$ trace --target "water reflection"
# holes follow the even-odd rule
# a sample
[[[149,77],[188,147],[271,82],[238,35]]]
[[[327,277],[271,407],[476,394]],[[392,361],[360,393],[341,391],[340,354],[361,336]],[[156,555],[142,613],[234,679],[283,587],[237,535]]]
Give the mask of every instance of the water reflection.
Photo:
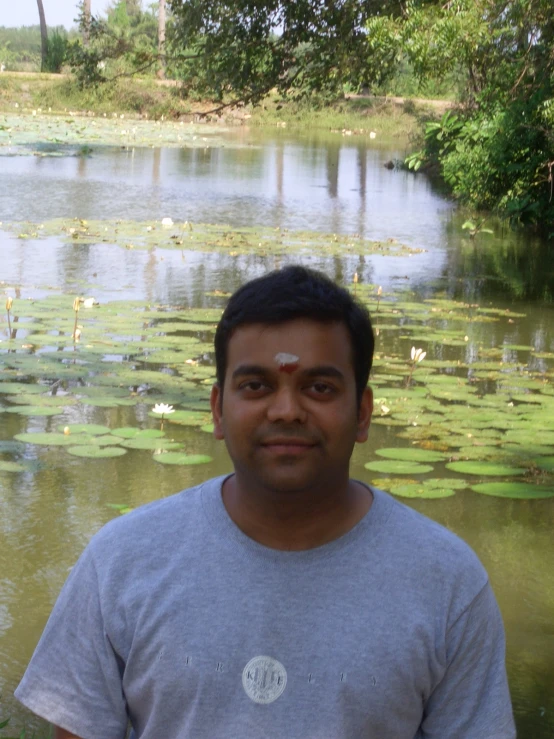
[[[99,149],[89,158],[46,159],[4,158],[3,186],[0,192],[0,220],[43,220],[60,217],[186,220],[355,233],[382,240],[394,238],[428,250],[405,260],[352,254],[330,258],[315,254],[302,260],[340,282],[350,282],[355,271],[363,283],[381,284],[387,288],[405,286],[411,299],[423,299],[441,293],[469,304],[488,302],[499,308],[518,305],[527,316],[512,323],[472,323],[469,305],[466,361],[476,360],[478,346],[529,345],[537,351],[554,351],[552,251],[547,244],[498,229],[498,237],[467,240],[462,220],[424,178],[385,169],[384,162],[402,154],[397,150],[334,137],[249,134],[237,132],[224,148],[120,150]],[[3,587],[0,591],[0,694],[8,696],[24,667],[67,571],[91,535],[114,514],[107,503],[140,504],[201,481],[207,475],[229,472],[230,464],[223,446],[190,428],[175,429],[174,436],[195,452],[212,454],[215,461],[210,467],[161,471],[149,454],[130,452],[125,458],[101,461],[101,485],[97,461],[72,459],[62,450],[30,447],[25,455],[38,466],[32,471],[0,479],[0,531],[6,546],[0,554]],[[546,739],[554,734],[554,703],[549,687],[554,679],[552,555],[553,501],[505,501],[467,493],[440,501],[415,501],[414,507],[457,531],[475,547],[489,571],[505,617],[508,633],[510,674],[521,739]],[[105,244],[62,244],[56,239],[20,241],[0,231],[1,280],[17,286],[18,298],[39,297],[51,288],[72,294],[90,294],[102,301],[144,299],[153,305],[193,307],[222,305],[207,292],[234,289],[249,279],[297,258],[161,250],[127,250]],[[135,408],[67,408],[67,419],[118,426],[136,425]],[[378,446],[399,444],[393,428],[373,427],[368,445],[355,450],[352,474],[372,482],[364,464]],[[58,417],[26,419],[8,412],[2,415],[1,440],[26,430],[55,430],[62,423]],[[377,337],[377,350],[402,354],[407,340],[399,331]],[[436,346],[436,358],[458,359],[458,349]],[[551,366],[539,357],[531,357],[529,367],[546,372]],[[515,358],[517,350],[505,347],[504,360]]]

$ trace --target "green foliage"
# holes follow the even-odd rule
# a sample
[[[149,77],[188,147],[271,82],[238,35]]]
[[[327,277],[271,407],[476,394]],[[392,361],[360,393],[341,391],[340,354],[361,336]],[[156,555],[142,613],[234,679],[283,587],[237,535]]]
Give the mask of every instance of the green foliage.
[[[68,44],[67,35],[55,29],[49,34],[48,40],[47,55],[45,66],[45,71],[53,73],[57,73],[61,72],[64,63],[66,59]]]
[[[408,4],[406,18],[393,20],[383,19],[380,23],[392,25],[417,76],[440,76],[462,67],[466,78],[462,98],[464,105],[457,114],[448,113],[439,121],[426,124],[424,151],[411,155],[404,163],[415,171],[423,162],[436,165],[445,181],[458,199],[474,208],[493,210],[506,217],[514,224],[528,224],[552,230],[554,226],[553,170],[554,164],[554,56],[552,52],[554,33],[550,3],[545,0],[458,0],[442,7]]]
[[[151,70],[157,62],[157,17],[153,11],[143,11],[140,0],[131,1],[119,0],[108,9],[106,18],[92,16],[89,26],[89,43],[85,47],[79,38],[69,45],[67,56],[70,65],[81,87],[92,87],[117,77]],[[82,11],[79,20],[81,30],[84,30],[85,19]]]
[[[374,78],[383,81],[394,64],[395,52],[384,48],[378,59],[365,25],[384,6],[393,15],[400,13],[400,4],[394,0],[384,2],[348,0],[338,3],[322,3],[317,0],[269,0],[265,3],[256,0],[169,0],[174,19],[174,28],[167,41],[171,52],[178,60],[178,72],[188,89],[223,100],[229,97],[258,103],[272,89],[283,95],[305,96],[315,92],[336,95],[343,92],[345,85],[350,91],[374,84]]]

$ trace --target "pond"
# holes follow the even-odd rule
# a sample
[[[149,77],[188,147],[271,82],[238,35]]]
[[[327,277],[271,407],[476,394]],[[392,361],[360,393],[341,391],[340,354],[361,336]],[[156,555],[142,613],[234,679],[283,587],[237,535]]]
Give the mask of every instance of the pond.
[[[377,404],[369,442],[354,451],[352,475],[382,487],[459,534],[473,546],[488,570],[506,623],[510,680],[520,739],[545,739],[554,735],[554,536],[554,258],[548,243],[512,232],[492,219],[474,236],[462,228],[465,218],[426,178],[383,166],[403,156],[404,145],[341,135],[190,127],[162,147],[126,141],[114,147],[91,140],[46,142],[35,132],[3,149],[0,199],[0,525],[3,545],[0,551],[0,721],[11,715],[10,736],[24,726],[42,729],[11,697],[66,575],[90,537],[109,519],[232,468],[225,450],[211,435],[207,400],[213,376],[212,334],[228,293],[250,278],[287,263],[301,262],[322,270],[351,289],[371,307],[376,333],[376,360],[371,379]],[[156,403],[171,403],[178,411],[163,419],[151,411]],[[427,352],[422,362],[411,358],[412,347]]]

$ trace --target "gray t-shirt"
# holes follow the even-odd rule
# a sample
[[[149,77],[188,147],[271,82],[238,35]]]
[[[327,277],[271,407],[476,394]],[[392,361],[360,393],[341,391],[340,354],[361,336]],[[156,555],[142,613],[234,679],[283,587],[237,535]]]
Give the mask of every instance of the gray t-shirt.
[[[30,710],[85,739],[122,739],[130,717],[137,739],[466,739],[513,739],[515,734],[504,664],[504,635],[500,615],[484,569],[468,546],[448,531],[376,489],[371,510],[349,533],[330,543],[308,551],[280,552],[260,545],[243,534],[230,519],[221,500],[222,477],[148,505],[108,524],[94,537],[68,578],[16,695]]]

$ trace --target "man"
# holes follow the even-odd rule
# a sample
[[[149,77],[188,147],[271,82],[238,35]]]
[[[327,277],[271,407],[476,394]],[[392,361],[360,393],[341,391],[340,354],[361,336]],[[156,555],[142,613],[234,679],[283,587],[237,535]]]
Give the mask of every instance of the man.
[[[513,739],[515,734],[505,673],[503,626],[486,574],[473,552],[454,535],[380,491],[348,478],[353,444],[366,441],[373,403],[367,384],[374,346],[369,314],[323,275],[293,266],[248,283],[233,295],[218,327],[215,340],[217,379],[211,398],[216,437],[226,442],[235,473],[141,508],[107,525],[94,537],[70,575],[16,695],[29,708],[57,725],[57,739],[121,739],[130,719],[136,739]]]

